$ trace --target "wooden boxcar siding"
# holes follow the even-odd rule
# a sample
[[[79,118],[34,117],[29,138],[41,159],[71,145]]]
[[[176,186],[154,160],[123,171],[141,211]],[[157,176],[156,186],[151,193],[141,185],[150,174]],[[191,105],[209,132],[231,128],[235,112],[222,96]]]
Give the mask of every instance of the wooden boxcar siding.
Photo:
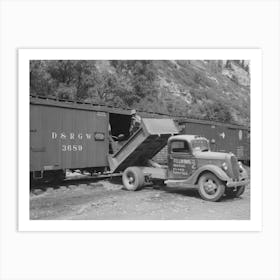
[[[207,124],[187,122],[181,125],[182,129],[182,133],[187,134],[195,134],[203,136],[207,138],[210,142],[210,146],[212,151],[223,152],[231,152],[235,154],[240,160],[250,160],[250,133],[248,129],[241,127],[230,126],[221,124]],[[212,143],[214,139],[215,143]]]
[[[250,161],[250,132],[248,129],[241,127],[232,127],[227,125],[202,123],[184,122],[179,125],[182,134],[190,134],[204,136],[210,141],[210,145],[212,151],[223,152],[232,152],[237,156],[239,160]],[[161,164],[167,164],[167,145],[152,159]],[[215,143],[211,143],[214,138]]]
[[[104,112],[98,112],[90,110],[80,110],[74,109],[30,104],[30,170],[35,171],[49,169],[84,168],[89,167],[103,167],[108,165],[107,161],[108,147],[108,113]],[[82,145],[82,151],[63,151],[63,145],[71,145],[72,150],[74,145]],[[95,141],[95,133],[104,133],[104,141]],[[66,139],[60,139],[60,133],[66,133]],[[75,133],[75,139],[70,139],[70,133]],[[52,133],[58,134],[56,139],[52,139]],[[86,139],[86,133],[91,135],[91,139]],[[77,138],[78,134],[82,134],[82,139]]]

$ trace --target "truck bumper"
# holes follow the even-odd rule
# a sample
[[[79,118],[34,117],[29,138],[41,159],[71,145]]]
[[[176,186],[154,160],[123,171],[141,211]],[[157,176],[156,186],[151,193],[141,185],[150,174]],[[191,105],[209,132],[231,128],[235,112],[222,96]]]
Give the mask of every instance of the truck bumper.
[[[228,181],[226,185],[228,187],[237,187],[244,186],[249,184],[249,180],[247,179],[243,179],[245,180],[237,181]]]

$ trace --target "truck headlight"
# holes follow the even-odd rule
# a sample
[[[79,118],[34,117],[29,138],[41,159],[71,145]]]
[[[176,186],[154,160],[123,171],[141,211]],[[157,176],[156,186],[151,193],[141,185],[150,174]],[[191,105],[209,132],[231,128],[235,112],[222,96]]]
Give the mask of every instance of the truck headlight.
[[[229,170],[228,169],[228,167],[226,163],[224,162],[222,165],[222,169],[225,171]]]

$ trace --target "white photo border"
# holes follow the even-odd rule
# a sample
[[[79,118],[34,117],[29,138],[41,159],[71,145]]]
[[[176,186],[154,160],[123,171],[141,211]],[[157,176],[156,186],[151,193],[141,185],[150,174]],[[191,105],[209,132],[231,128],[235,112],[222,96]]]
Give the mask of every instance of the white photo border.
[[[18,167],[18,231],[76,231],[80,232],[85,231],[142,231],[254,231],[262,231],[262,153],[260,153],[260,147],[262,147],[262,51],[259,49],[180,49],[131,49],[18,49],[18,91],[19,101],[18,124],[18,148],[19,154]],[[47,220],[30,220],[29,209],[29,117],[29,64],[30,60],[114,60],[112,59],[125,60],[133,59],[158,60],[199,60],[203,59],[212,60],[249,60],[251,73],[251,91],[250,95],[251,101],[251,191],[250,220],[245,220],[155,220],[139,220],[135,221],[119,220]]]

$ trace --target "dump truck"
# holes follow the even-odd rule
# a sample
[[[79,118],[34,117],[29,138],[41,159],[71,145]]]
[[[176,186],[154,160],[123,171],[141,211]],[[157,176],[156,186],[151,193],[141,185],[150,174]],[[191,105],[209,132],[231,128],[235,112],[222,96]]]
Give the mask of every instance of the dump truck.
[[[177,135],[179,132],[175,123],[170,119],[147,119],[142,119],[141,127],[138,130],[121,148],[117,153],[108,156],[111,172],[123,172],[122,177],[122,181],[125,189],[135,191],[150,183],[161,181],[170,188],[196,188],[203,199],[210,201],[219,201],[225,194],[235,197],[241,196],[244,192],[245,188],[249,183],[248,175],[241,162],[238,161],[235,155],[231,153],[213,152],[210,149],[209,141],[204,137],[196,135]],[[155,154],[167,144],[167,166],[162,166],[152,161]]]

